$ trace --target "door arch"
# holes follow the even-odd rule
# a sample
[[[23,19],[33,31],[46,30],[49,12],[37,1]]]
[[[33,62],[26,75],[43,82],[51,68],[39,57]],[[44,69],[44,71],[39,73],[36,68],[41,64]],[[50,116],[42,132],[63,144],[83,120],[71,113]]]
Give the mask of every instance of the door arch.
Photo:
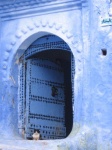
[[[32,134],[36,131],[40,132],[41,139],[61,139],[67,137],[70,133],[72,129],[73,121],[73,114],[72,105],[74,97],[73,96],[74,91],[73,90],[73,78],[72,78],[74,71],[74,63],[73,56],[69,47],[62,39],[54,35],[46,35],[41,37],[32,43],[25,52],[21,60],[20,73],[20,96],[19,100],[20,104],[20,110],[21,114],[19,118],[19,129],[25,130],[25,138],[32,139]]]

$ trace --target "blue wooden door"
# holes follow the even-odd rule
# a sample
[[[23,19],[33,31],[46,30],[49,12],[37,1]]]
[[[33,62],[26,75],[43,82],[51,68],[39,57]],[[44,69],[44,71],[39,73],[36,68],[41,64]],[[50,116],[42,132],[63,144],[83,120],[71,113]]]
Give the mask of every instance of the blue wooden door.
[[[64,76],[64,72],[62,67],[58,64],[53,62],[53,61],[43,59],[39,59],[35,58],[37,59],[31,59],[27,60],[26,81],[26,123],[25,128],[26,134],[26,138],[32,138],[32,135],[36,130],[39,131],[42,139],[60,139],[66,137],[65,118],[65,93]]]

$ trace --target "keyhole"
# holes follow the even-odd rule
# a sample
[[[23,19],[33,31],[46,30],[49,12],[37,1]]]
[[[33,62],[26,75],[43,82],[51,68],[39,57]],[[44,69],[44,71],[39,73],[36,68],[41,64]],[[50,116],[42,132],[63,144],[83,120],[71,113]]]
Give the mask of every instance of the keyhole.
[[[57,87],[53,86],[52,87],[52,95],[54,98],[57,94],[58,96],[58,91]]]

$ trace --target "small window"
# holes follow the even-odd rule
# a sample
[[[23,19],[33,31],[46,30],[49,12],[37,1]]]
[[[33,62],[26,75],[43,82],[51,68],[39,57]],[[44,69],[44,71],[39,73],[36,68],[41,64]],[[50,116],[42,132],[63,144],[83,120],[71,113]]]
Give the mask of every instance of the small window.
[[[105,49],[101,49],[103,57],[104,56],[108,55],[107,54],[107,50]]]

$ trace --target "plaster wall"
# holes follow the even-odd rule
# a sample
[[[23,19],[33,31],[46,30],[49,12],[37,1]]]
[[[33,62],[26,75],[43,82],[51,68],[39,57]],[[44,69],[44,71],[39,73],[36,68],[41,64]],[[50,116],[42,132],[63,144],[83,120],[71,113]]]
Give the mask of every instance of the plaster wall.
[[[2,57],[1,62],[1,102],[2,100],[1,107],[1,132],[2,136],[6,139],[9,139],[9,137],[12,139],[21,139],[18,134],[18,123],[17,125],[18,119],[18,72],[19,58],[24,52],[32,42],[43,35],[51,33],[56,35],[62,38],[70,47],[73,54],[74,54],[76,67],[76,73],[75,77],[77,83],[75,88],[77,89],[76,94],[77,92],[76,96],[77,102],[79,95],[81,98],[81,94],[79,94],[79,90],[82,90],[82,86],[80,86],[82,83],[81,79],[83,66],[82,68],[82,64],[81,55],[82,49],[82,44],[81,30],[82,26],[81,25],[82,23],[81,18],[81,10],[77,10],[46,15],[24,18],[14,20],[2,21],[1,24],[1,48],[2,50],[0,52]],[[74,119],[81,123],[81,117],[80,112],[76,111],[77,112],[75,115]],[[77,17],[73,18],[73,13]],[[73,105],[74,109],[75,111],[75,108]]]
[[[112,91],[111,80],[112,72],[111,65],[112,61],[111,44],[112,29],[111,26],[102,27],[100,24],[100,17],[108,17],[108,13],[110,5],[109,0],[102,0],[102,4],[97,0],[93,0],[89,2],[88,7],[82,7],[81,9],[77,9],[69,11],[65,11],[56,13],[37,16],[19,18],[13,20],[1,21],[0,25],[1,27],[0,34],[1,38],[0,45],[0,56],[2,56],[0,60],[0,101],[1,99],[0,108],[0,135],[4,138],[1,140],[2,146],[7,145],[10,147],[12,144],[14,148],[25,149],[31,150],[31,148],[35,149],[40,148],[40,149],[67,150],[112,150],[112,117],[111,113],[112,97]],[[48,33],[51,33],[56,35],[63,39],[70,47],[75,59],[74,93],[74,123],[72,131],[70,135],[66,139],[53,141],[40,141],[36,143],[35,141],[27,141],[22,139],[18,134],[17,120],[18,110],[18,82],[17,69],[19,64],[18,60],[20,56],[30,44],[38,38]],[[101,49],[107,49],[107,55],[102,55]],[[16,141],[16,146],[15,143],[15,139]]]

